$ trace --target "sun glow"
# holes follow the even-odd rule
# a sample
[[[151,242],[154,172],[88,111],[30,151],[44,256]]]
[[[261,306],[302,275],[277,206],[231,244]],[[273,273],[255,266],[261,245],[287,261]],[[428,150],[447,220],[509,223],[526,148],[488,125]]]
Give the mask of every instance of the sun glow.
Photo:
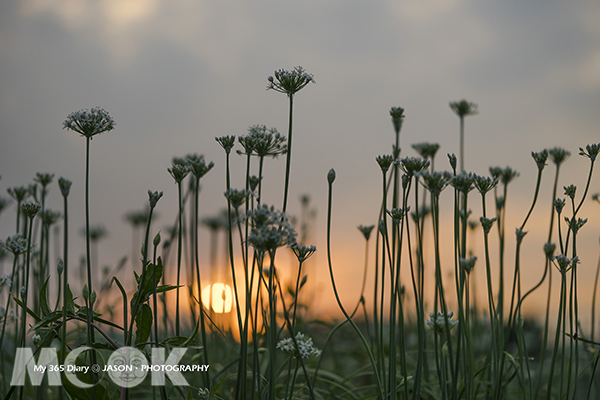
[[[228,313],[231,311],[233,303],[233,296],[231,287],[222,283],[215,283],[215,284],[206,286],[202,291],[202,302],[205,307],[210,308],[216,313]]]

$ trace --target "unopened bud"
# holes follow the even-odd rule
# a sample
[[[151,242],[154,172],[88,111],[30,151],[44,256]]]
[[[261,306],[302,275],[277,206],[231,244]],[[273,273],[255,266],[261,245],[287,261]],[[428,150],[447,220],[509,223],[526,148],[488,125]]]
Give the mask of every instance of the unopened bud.
[[[331,184],[335,181],[336,177],[336,174],[334,168],[330,169],[327,175],[327,179],[329,184]]]

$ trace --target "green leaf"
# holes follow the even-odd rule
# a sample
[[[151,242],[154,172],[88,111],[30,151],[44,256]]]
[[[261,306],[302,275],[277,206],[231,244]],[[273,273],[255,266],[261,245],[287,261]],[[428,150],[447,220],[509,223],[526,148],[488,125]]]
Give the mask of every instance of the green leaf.
[[[34,331],[47,326],[58,321],[62,319],[62,311],[55,311],[46,316],[41,320],[35,323],[29,330],[30,331]]]
[[[94,317],[94,321],[120,330],[123,330],[123,327],[111,321],[103,319],[104,318]]]
[[[147,342],[151,332],[152,320],[153,320],[151,308],[147,304],[143,304],[140,309],[135,318],[136,324],[136,337],[135,344],[138,345],[141,343]]]
[[[138,284],[138,289],[134,294],[130,302],[132,319],[136,317],[140,304],[145,303],[154,292],[154,279],[157,285],[158,285],[162,277],[163,269],[161,258],[158,258],[158,265],[150,264],[147,265],[145,271],[142,275],[143,279],[134,272],[134,276]],[[157,287],[156,291],[157,293],[161,292],[161,287]],[[162,291],[171,290],[163,287]]]
[[[161,285],[163,286],[158,286],[156,291],[157,293],[161,293],[169,291],[174,289],[178,289],[176,285]],[[180,285],[179,287],[184,287],[184,285]]]
[[[67,312],[69,313],[76,314],[75,309],[74,302],[75,298],[74,298],[69,284],[67,284],[65,289],[66,293],[66,302]]]
[[[144,295],[150,294],[153,292],[154,282],[154,273],[155,275],[155,281],[157,285],[162,278],[163,268],[162,261],[159,257],[157,265],[152,264],[148,264],[146,270],[144,278],[144,283],[142,286],[140,283],[138,291],[139,291]]]
[[[39,297],[40,309],[42,314],[42,318],[46,317],[47,315],[51,314],[51,310],[48,304],[47,295],[47,286],[49,278],[50,277],[48,277],[42,286],[41,291],[40,289]]]
[[[28,307],[27,308],[27,314],[28,314],[34,318],[36,322],[40,321],[41,319],[35,312]],[[22,308],[23,308],[23,304],[21,300],[16,297],[17,296],[12,295],[13,300]]]

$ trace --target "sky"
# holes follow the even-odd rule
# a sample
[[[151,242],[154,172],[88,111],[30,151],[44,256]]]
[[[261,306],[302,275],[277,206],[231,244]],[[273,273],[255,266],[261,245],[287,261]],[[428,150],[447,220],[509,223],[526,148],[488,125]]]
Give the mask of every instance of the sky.
[[[335,168],[332,256],[343,300],[353,304],[358,298],[365,242],[355,226],[376,224],[381,195],[381,173],[374,157],[390,153],[394,137],[389,111],[393,105],[406,108],[400,143],[403,156],[414,156],[413,142],[439,142],[436,169],[449,169],[446,153],[458,153],[458,120],[447,104],[464,98],[478,104],[479,115],[466,118],[465,169],[487,175],[489,165],[510,166],[521,173],[510,189],[507,233],[521,224],[532,199],[537,170],[530,153],[559,145],[573,154],[564,166],[559,187],[573,183],[583,192],[590,161],[577,155],[579,146],[600,142],[600,3],[584,1],[507,1],[485,2],[461,0],[368,1],[350,0],[265,1],[53,0],[20,0],[0,4],[0,196],[7,197],[6,188],[29,184],[37,172],[47,172],[73,180],[70,229],[76,233],[84,224],[85,139],[61,127],[68,113],[97,106],[106,109],[117,122],[114,131],[95,137],[91,144],[91,223],[105,225],[110,235],[100,243],[100,263],[114,265],[122,256],[131,254],[131,230],[122,216],[147,204],[147,190],[164,191],[153,233],[170,225],[176,216],[177,189],[167,170],[173,157],[199,152],[216,165],[202,181],[201,216],[216,215],[225,205],[225,154],[213,138],[225,135],[244,135],[250,125],[263,124],[286,134],[288,105],[285,95],[267,89],[267,78],[275,69],[303,66],[316,80],[295,96],[290,213],[299,214],[301,195],[308,194],[316,216],[310,233],[317,250],[313,260],[315,292],[323,299],[314,310],[335,311],[327,269],[325,245],[328,170]],[[541,247],[546,240],[553,170],[549,165],[541,190],[539,203],[530,220],[524,256],[533,269],[525,273],[528,286],[541,276]],[[590,218],[580,238],[582,292],[589,297],[598,256],[599,206],[588,200],[580,215]],[[264,203],[281,205],[285,157],[265,162]],[[14,205],[0,215],[0,238],[14,233]],[[243,158],[232,156],[232,186],[244,186]],[[72,261],[84,253],[84,239],[72,233]],[[48,198],[50,208],[61,209],[60,191],[54,182]],[[208,252],[208,233],[203,229],[201,251],[205,266]],[[482,215],[478,197],[472,196],[473,216]],[[600,192],[598,177],[592,178],[590,194]],[[481,238],[472,245],[482,261]],[[514,249],[514,237],[509,236],[509,248]],[[451,220],[449,208],[441,218]],[[450,203],[450,192],[442,194]]]

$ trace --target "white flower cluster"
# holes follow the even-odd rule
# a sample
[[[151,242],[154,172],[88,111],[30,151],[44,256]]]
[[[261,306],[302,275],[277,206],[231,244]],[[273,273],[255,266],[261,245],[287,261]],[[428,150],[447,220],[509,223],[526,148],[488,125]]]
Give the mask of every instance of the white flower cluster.
[[[207,388],[200,388],[198,392],[198,397],[199,395],[200,399],[209,399],[210,397],[210,390]]]
[[[38,346],[40,344],[41,340],[41,336],[38,334],[34,334],[32,338],[32,341],[35,346]]]
[[[459,258],[459,263],[460,267],[464,269],[467,273],[470,273],[473,269],[477,260],[477,256],[470,257],[472,258],[467,259],[460,257]]]
[[[12,283],[12,281],[9,275],[2,275],[4,276],[0,276],[0,288],[4,286],[6,286],[9,288],[11,287]]]
[[[27,252],[27,239],[23,235],[19,233],[11,237],[8,237],[2,244],[5,249],[15,255],[18,255]]]
[[[248,220],[252,227],[251,233],[248,237],[248,243],[258,251],[262,252],[274,250],[279,247],[287,245],[295,242],[296,233],[290,224],[285,213],[275,209],[273,206],[269,207],[264,204],[253,211],[248,211]]]
[[[451,320],[453,316],[453,312],[449,312],[446,317],[446,315],[438,311],[437,315],[433,313],[430,313],[430,319],[425,322],[437,333],[441,335],[446,333],[446,326],[450,330],[459,323],[456,321]]]
[[[313,343],[312,338],[305,338],[304,333],[298,332],[295,337],[296,342],[298,346],[298,352],[296,352],[293,338],[287,338],[283,339],[277,344],[277,348],[282,351],[290,353],[297,357],[298,355],[302,358],[307,358],[312,355],[316,356],[320,356],[321,351],[315,347]]]
[[[292,249],[292,250],[296,256],[299,262],[303,262],[307,259],[316,251],[316,247],[314,245],[308,246],[302,245],[301,247],[298,243],[294,243],[288,246],[288,247]]]
[[[251,154],[254,153],[260,157],[270,156],[273,157],[286,153],[287,149],[287,145],[285,144],[286,138],[281,135],[276,128],[268,128],[264,125],[253,125],[248,130],[249,134],[247,136],[239,137],[238,139],[245,149],[247,154]]]
[[[95,135],[112,130],[115,126],[115,122],[106,110],[97,107],[90,110],[84,109],[71,113],[63,123],[63,129],[69,129],[79,133],[85,137],[90,138]]]
[[[287,94],[288,96],[292,95],[305,87],[308,83],[312,82],[315,83],[313,75],[306,72],[303,67],[299,66],[290,71],[280,69],[274,72],[275,77],[271,76],[268,79],[269,83],[266,90],[272,89],[279,92]]]

